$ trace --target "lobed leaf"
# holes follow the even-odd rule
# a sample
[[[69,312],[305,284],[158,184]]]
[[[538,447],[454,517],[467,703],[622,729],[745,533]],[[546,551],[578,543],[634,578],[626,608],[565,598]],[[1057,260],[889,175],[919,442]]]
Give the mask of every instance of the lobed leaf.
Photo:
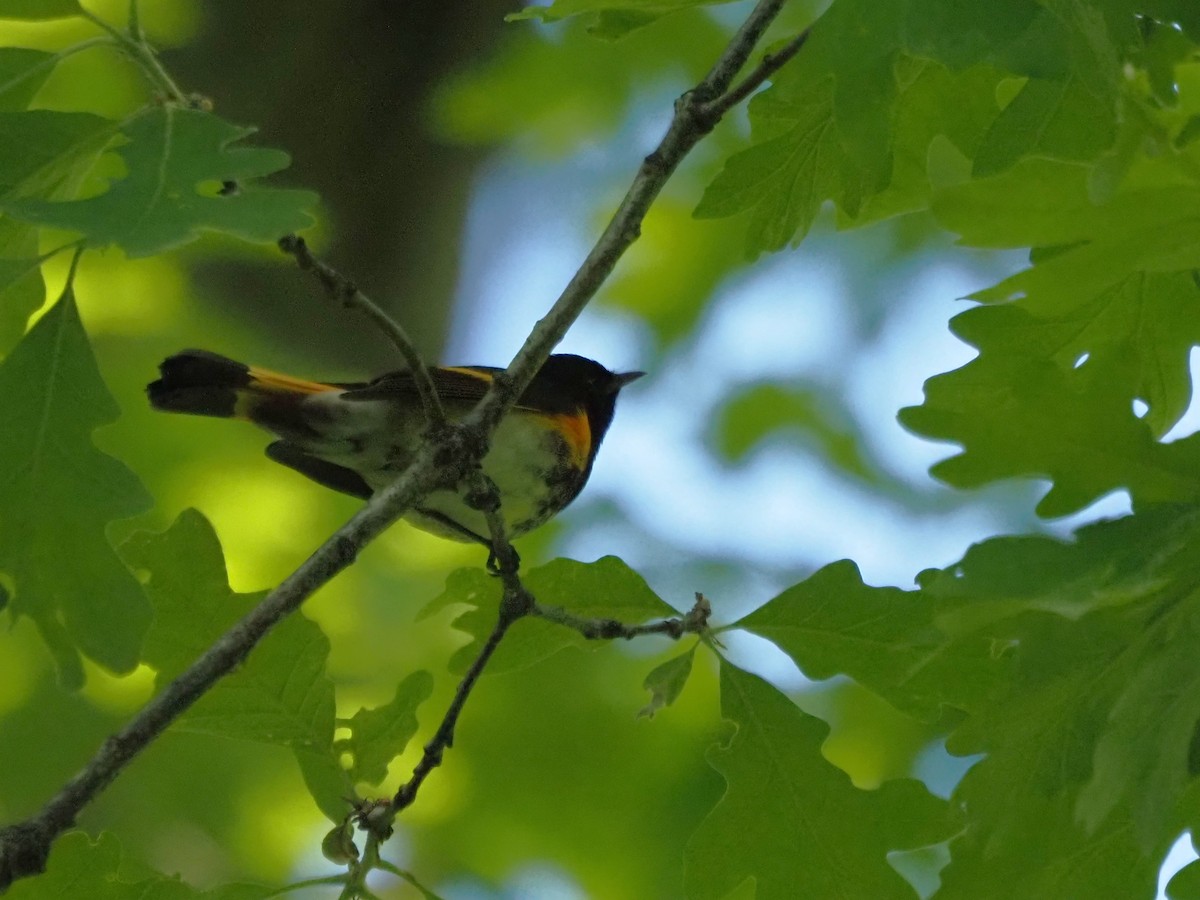
[[[651,692],[651,699],[638,713],[638,717],[652,718],[660,710],[674,703],[681,693],[690,676],[696,648],[700,645],[697,641],[691,648],[656,667],[646,677],[642,686]]]
[[[55,55],[39,50],[3,46],[0,50],[0,111],[24,110],[52,72],[58,59]],[[48,0],[47,5],[53,5],[54,0]]]
[[[965,710],[976,708],[997,686],[1002,676],[997,661],[990,657],[988,640],[980,637],[952,638],[937,625],[938,607],[926,594],[892,588],[875,588],[863,584],[857,565],[848,560],[828,565],[800,584],[795,585],[734,624],[774,642],[811,678],[824,679],[845,673],[907,713],[932,722],[939,718],[945,705]]]
[[[524,584],[543,605],[560,607],[575,615],[591,618],[610,618],[636,625],[651,618],[675,616],[677,612],[651,591],[644,579],[616,557],[605,557],[590,564],[560,558],[523,574]],[[451,672],[463,672],[470,665],[495,624],[502,590],[497,580],[480,569],[460,569],[450,574],[444,591],[422,610],[421,616],[426,617],[454,604],[467,604],[475,608],[455,618],[454,627],[472,636],[473,640],[454,654],[450,661]],[[584,646],[589,643],[575,630],[541,619],[526,616],[512,627],[485,670],[490,674],[525,668],[568,646]]]
[[[0,364],[0,408],[5,409],[6,427],[0,430],[0,458],[6,461],[0,480],[0,569],[11,576],[15,589],[8,606],[14,616],[30,616],[55,657],[63,684],[77,688],[83,682],[81,654],[117,673],[130,672],[137,664],[144,635],[150,625],[151,609],[141,588],[110,545],[104,533],[110,521],[135,515],[148,507],[151,500],[134,474],[123,464],[94,448],[90,434],[99,426],[113,421],[120,414],[100,375],[68,284],[64,295]]]
[[[926,718],[941,705],[962,712],[941,719],[953,725],[945,747],[954,755],[977,758],[950,798],[964,813],[964,830],[950,844],[951,862],[943,871],[937,900],[1023,896],[1113,898],[1152,895],[1161,857],[1186,825],[1197,783],[1194,744],[1200,720],[1193,650],[1200,621],[1200,516],[1194,506],[1161,507],[1082,528],[1070,542],[1042,536],[1001,537],[975,545],[955,566],[921,573],[919,592],[865,587],[851,563],[834,563],[735,624],[775,641],[812,677],[848,674],[901,710]]]
[[[81,232],[91,246],[119,245],[132,257],[152,255],[195,239],[203,230],[222,231],[250,241],[266,242],[313,224],[308,209],[317,203],[312,192],[258,187],[249,181],[286,168],[289,157],[280,151],[231,146],[254,131],[238,127],[205,112],[166,105],[147,109],[122,127],[129,142],[119,149],[129,174],[98,196],[62,202],[31,200],[5,201],[0,207],[7,214],[29,223]]]
[[[800,242],[810,229],[822,202],[839,196],[848,205],[846,198],[854,191],[847,186],[840,136],[833,119],[832,82],[825,80],[807,94],[784,105],[773,105],[770,115],[774,129],[786,122],[786,130],[728,158],[722,171],[706,189],[693,215],[700,218],[715,218],[750,211],[746,248],[751,256],[763,250],[776,251],[790,242]],[[752,115],[757,105],[751,104]]]
[[[374,709],[360,709],[351,718],[340,723],[352,732],[347,739],[336,742],[335,750],[351,752],[353,759],[349,772],[351,780],[378,784],[385,780],[389,763],[403,751],[417,730],[416,708],[431,695],[433,684],[432,676],[428,672],[420,671],[409,676],[397,686],[395,695],[389,703]]]
[[[272,744],[292,749],[318,805],[331,819],[340,820],[346,812],[345,798],[353,795],[353,785],[336,760],[333,744],[335,717],[333,684],[324,671],[330,643],[316,624],[297,613],[280,621],[239,668],[216,685],[179,718],[173,728]],[[167,684],[262,600],[264,593],[238,594],[229,589],[221,546],[210,524],[200,513],[187,509],[166,532],[134,534],[121,548],[124,559],[146,575],[145,588],[154,606],[154,621],[145,640],[144,660],[158,671],[158,685]]]
[[[721,898],[752,877],[758,900],[801,896],[826,897],[916,898],[916,893],[887,861],[889,851],[928,845],[947,838],[956,828],[949,806],[929,793],[918,781],[908,779],[885,782],[877,791],[863,791],[853,787],[848,776],[823,758],[820,747],[829,733],[826,724],[802,712],[792,701],[762,679],[721,662],[721,708],[723,716],[737,728],[728,744],[711,749],[708,760],[727,780],[727,792],[690,839],[685,858],[685,892],[690,899]]]
[[[81,9],[77,0],[6,0],[0,8],[0,18],[35,20],[42,20],[69,17],[80,14]]]
[[[130,869],[116,835],[104,831],[94,842],[83,832],[73,830],[55,841],[45,874],[13,883],[6,896],[15,900],[43,900],[47,898],[84,898],[88,900],[261,900],[278,894],[274,890],[256,884],[227,884],[204,891],[197,890],[176,877],[170,877],[139,866],[135,875],[126,870]]]

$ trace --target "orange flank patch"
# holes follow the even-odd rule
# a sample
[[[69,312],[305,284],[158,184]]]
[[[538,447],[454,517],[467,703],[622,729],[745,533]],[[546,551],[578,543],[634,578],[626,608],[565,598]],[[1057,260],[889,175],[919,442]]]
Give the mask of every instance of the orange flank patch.
[[[591,450],[591,435],[589,419],[584,411],[570,414],[549,415],[545,417],[565,439],[570,449],[572,465],[581,470],[586,466]]]
[[[274,392],[312,394],[334,391],[339,391],[344,389],[333,385],[303,380],[257,367],[249,367],[250,387],[257,390]]]

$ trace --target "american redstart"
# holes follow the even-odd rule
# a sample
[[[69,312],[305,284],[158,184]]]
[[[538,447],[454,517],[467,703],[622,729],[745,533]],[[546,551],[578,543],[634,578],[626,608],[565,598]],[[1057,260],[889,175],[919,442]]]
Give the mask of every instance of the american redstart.
[[[265,449],[268,457],[331,489],[365,499],[394,480],[408,465],[423,438],[425,419],[411,373],[397,370],[364,383],[324,383],[307,381],[244,364],[207,351],[185,350],[162,361],[159,379],[146,386],[150,402],[158,410],[248,420],[279,437]],[[495,431],[482,467],[499,488],[502,514],[512,537],[537,527],[564,508],[579,494],[590,474],[597,450],[612,420],[618,391],[644,373],[613,373],[595,361],[575,355],[551,355]],[[492,546],[484,516],[451,490],[435,491],[404,517],[409,523],[440,536]],[[498,368],[470,366],[429,369],[436,390],[450,418],[462,416],[482,398]]]

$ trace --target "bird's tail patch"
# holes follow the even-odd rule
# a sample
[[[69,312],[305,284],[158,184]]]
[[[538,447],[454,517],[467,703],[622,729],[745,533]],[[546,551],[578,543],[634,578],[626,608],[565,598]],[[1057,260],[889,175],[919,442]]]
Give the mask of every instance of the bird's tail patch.
[[[151,405],[162,411],[230,418],[253,419],[263,400],[284,401],[289,399],[299,400],[309,395],[341,389],[335,386],[295,378],[265,369],[250,366],[208,351],[186,350],[165,359],[160,365],[160,378],[148,385],[147,392]]]

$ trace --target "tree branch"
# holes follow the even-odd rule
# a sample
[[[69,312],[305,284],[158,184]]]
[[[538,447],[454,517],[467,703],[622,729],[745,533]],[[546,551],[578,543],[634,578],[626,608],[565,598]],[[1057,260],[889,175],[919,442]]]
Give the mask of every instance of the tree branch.
[[[111,782],[123,768],[222,677],[236,667],[284,616],[296,610],[308,597],[354,561],[360,549],[394,522],[398,514],[441,485],[448,467],[435,465],[434,456],[443,448],[427,442],[418,453],[413,465],[394,483],[376,495],[257,606],[210,647],[193,664],[146,704],[125,727],[106,740],[87,764],[37,814],[23,822],[0,829],[0,892],[14,880],[43,872],[53,839],[72,825],[81,809]]]
[[[422,758],[415,767],[410,779],[398,789],[391,802],[392,817],[411,804],[415,800],[421,785],[432,770],[441,764],[445,749],[452,746],[455,727],[466,701],[484,669],[510,627],[534,608],[534,598],[523,588],[511,589],[506,585],[501,603],[497,622],[471,666],[460,683],[439,727],[430,741],[426,744]],[[386,824],[390,832],[390,818]]]
[[[675,114],[661,143],[642,163],[632,185],[598,241],[548,313],[537,323],[506,371],[495,377],[487,394],[464,421],[441,429],[436,440],[425,441],[407,470],[372,499],[259,604],[144,707],[124,728],[106,740],[87,764],[38,813],[23,822],[0,829],[0,892],[16,879],[41,873],[56,836],[71,826],[81,809],[112,781],[128,763],[221,678],[243,661],[274,625],[354,560],[360,550],[432,490],[459,486],[477,470],[494,429],[637,237],[648,208],[688,152],[711,130],[729,107],[720,101],[786,0],[761,0],[703,81],[676,101]],[[481,672],[512,623],[537,609],[533,598],[521,587],[514,564],[506,576],[505,563],[497,559],[506,588],[497,625],[458,689],[450,709],[409,781],[392,800],[394,810],[409,804],[452,740],[456,721]],[[344,278],[307,255],[323,283],[333,284],[337,297],[371,313],[360,292]],[[747,81],[759,78],[749,89],[738,88],[736,103],[774,70],[765,61]],[[588,623],[543,608],[540,614],[575,627]],[[172,82],[168,92],[186,100]],[[675,628],[661,623],[656,627],[667,634]],[[137,49],[153,58],[153,53],[142,43]],[[498,507],[489,514],[489,523],[498,517]]]
[[[648,634],[663,634],[677,640],[687,633],[702,633],[707,629],[712,610],[709,601],[701,594],[697,592],[695,605],[686,615],[639,625],[629,625],[613,619],[580,617],[560,607],[546,606],[535,602],[530,615],[576,630],[585,638],[591,640],[631,639]]]
[[[347,308],[354,308],[362,312],[377,326],[399,351],[412,375],[428,425],[432,428],[445,424],[445,414],[428,369],[423,359],[403,327],[364,294],[355,283],[311,253],[304,239],[293,233],[279,239],[278,246],[284,252],[294,257],[300,268],[314,274],[331,299]]]
[[[626,195],[588,256],[545,316],[539,320],[501,378],[495,378],[488,393],[463,424],[489,433],[521,394],[609,275],[622,255],[640,235],[641,224],[649,208],[687,153],[716,126],[729,107],[719,102],[786,0],[760,0],[705,78],[676,101],[674,115],[660,144],[644,159]],[[761,75],[748,90],[753,90],[776,69],[763,62]],[[803,44],[801,39],[792,54]]]

